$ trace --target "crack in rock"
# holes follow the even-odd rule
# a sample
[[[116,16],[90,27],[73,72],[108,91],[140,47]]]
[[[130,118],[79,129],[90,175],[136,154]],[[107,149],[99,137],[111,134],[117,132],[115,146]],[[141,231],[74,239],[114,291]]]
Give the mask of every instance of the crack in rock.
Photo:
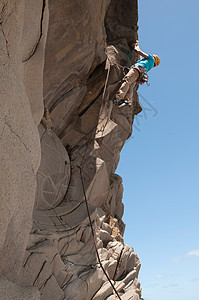
[[[5,121],[5,125],[7,125],[11,132],[13,134],[17,137],[24,146],[29,153],[31,153],[31,149],[30,151],[19,135],[13,131],[10,125]]]
[[[6,50],[8,58],[10,59],[9,49],[8,44],[8,40],[6,39],[5,32],[4,32],[2,23],[0,23],[1,27],[1,30],[5,40],[6,44]]]
[[[49,277],[49,278],[46,279],[44,283],[44,284],[39,288],[41,295],[47,283],[51,278],[53,276],[52,273]]]
[[[43,34],[43,23],[45,11],[46,4],[46,0],[43,0],[42,10],[41,14],[40,25],[40,34],[38,39],[36,43],[28,57],[27,59],[26,57],[26,59],[21,62],[24,63],[25,63],[32,58],[32,57],[36,52],[38,48],[40,42]]]
[[[33,283],[33,287],[34,286],[41,273],[45,266],[47,262],[48,261],[44,261],[44,263],[43,263],[41,268],[38,274]]]

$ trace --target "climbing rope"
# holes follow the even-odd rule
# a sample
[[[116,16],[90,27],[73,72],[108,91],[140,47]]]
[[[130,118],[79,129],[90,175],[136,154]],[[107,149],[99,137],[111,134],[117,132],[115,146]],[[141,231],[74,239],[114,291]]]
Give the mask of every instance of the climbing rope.
[[[126,68],[128,71],[132,68],[126,67],[128,66],[123,66],[117,63],[113,63],[116,65],[120,67],[121,68],[122,68],[123,75],[125,76],[126,75],[125,70]]]
[[[121,298],[118,293],[102,264],[98,251],[96,242],[95,233],[93,226],[89,209],[88,201],[86,193],[86,191],[84,183],[82,171],[83,167],[83,162],[87,151],[91,141],[96,127],[98,122],[98,118],[96,118],[96,123],[95,121],[94,127],[91,133],[90,138],[88,143],[83,157],[80,165],[77,165],[78,169],[79,169],[82,186],[86,208],[89,220],[92,236],[95,250],[98,261],[101,268],[103,272],[113,289],[119,300],[121,300]],[[110,73],[110,65],[108,68],[106,79],[102,96],[101,104],[101,108],[104,102],[105,96],[106,91]]]
[[[107,87],[107,85],[110,73],[110,65],[107,72],[107,75],[106,79],[103,93],[102,97],[102,101],[101,104],[103,104],[105,98],[105,94]]]
[[[115,65],[121,68],[122,68],[123,76],[127,75],[126,74],[125,70],[126,68],[129,72],[130,68],[129,67],[120,65],[120,64],[115,62],[112,64],[111,63],[110,59],[109,59],[107,55],[107,59],[109,63],[109,65],[107,77],[104,90],[103,97],[105,96],[105,93],[108,80],[109,76],[110,69],[110,65]],[[101,132],[101,137],[103,134],[105,129],[108,122],[109,117],[110,116],[106,114],[102,119],[101,119],[99,124],[103,122],[106,118],[107,120],[107,122],[103,125],[101,129],[97,131],[97,133]],[[121,78],[120,82],[122,80]]]
[[[98,122],[98,118],[96,118],[96,122],[94,123],[93,130],[91,132],[89,140],[87,144],[87,146],[85,152],[81,161],[80,166],[82,166],[84,160],[89,146],[93,138],[92,138],[94,134],[96,126],[97,126]],[[104,104],[105,95],[107,87],[107,85],[110,73],[110,67],[109,65],[106,78],[104,87],[102,97],[101,103],[101,107],[99,113],[100,114],[102,106],[103,102]]]
[[[119,300],[122,300],[113,284],[110,279],[108,275],[101,262],[101,260],[98,251],[95,236],[95,232],[93,228],[92,222],[89,209],[88,202],[85,189],[82,173],[82,167],[79,167],[81,180],[82,184],[83,192],[86,205],[87,213],[88,213],[89,221],[91,229],[91,231],[93,239],[95,250],[99,264],[104,274],[111,285]]]

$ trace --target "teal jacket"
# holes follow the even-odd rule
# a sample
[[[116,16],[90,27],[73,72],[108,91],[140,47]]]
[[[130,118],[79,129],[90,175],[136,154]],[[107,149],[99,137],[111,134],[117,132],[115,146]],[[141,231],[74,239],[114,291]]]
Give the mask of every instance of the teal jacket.
[[[147,72],[153,68],[154,66],[155,60],[153,56],[151,55],[150,55],[146,58],[144,58],[136,62],[132,67],[144,67],[142,68],[146,69]]]

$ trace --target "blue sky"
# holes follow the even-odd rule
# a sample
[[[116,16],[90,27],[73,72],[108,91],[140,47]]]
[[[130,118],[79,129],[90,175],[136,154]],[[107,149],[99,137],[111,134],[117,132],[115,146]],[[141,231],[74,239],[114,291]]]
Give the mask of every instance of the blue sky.
[[[123,177],[125,213],[123,218],[126,223],[125,242],[134,248],[140,259],[142,265],[139,278],[143,289],[144,300],[199,300],[199,241],[198,237],[199,227],[199,136],[199,87],[198,83],[199,79],[198,71],[199,67],[198,56],[199,43],[198,30],[199,2],[193,0],[189,2],[175,0],[171,1],[145,0],[139,2],[139,39],[140,47],[144,52],[160,54],[161,62],[160,66],[150,71],[149,75],[151,87],[143,86],[139,89],[141,103],[144,109],[142,113],[136,117],[133,129],[133,135],[127,142],[121,154],[121,159],[116,173]]]

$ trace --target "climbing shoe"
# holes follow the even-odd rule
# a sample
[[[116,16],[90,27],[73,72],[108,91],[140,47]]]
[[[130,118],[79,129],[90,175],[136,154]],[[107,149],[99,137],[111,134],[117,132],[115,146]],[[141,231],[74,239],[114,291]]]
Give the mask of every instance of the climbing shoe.
[[[116,99],[113,100],[114,103],[118,104],[122,103],[122,100],[116,98]]]
[[[121,107],[128,106],[132,105],[127,101],[125,100],[121,100],[121,103],[117,106]]]
[[[132,105],[131,104],[127,102],[129,101],[125,100],[115,99],[113,102],[117,104],[118,104],[119,107],[128,106]]]

